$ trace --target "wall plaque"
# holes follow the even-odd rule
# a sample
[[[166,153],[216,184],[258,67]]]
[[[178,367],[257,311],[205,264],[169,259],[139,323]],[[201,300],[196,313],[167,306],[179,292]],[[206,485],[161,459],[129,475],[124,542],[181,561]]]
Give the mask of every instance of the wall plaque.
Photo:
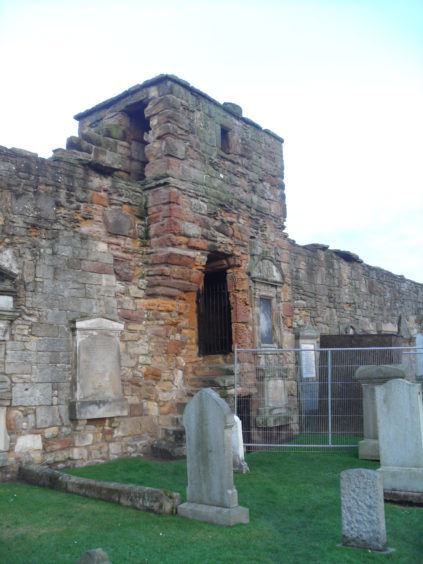
[[[87,419],[128,415],[128,402],[122,395],[120,368],[120,332],[125,328],[123,324],[103,318],[76,321],[73,331],[74,369],[73,374],[73,399],[70,404],[70,418],[75,419]]]

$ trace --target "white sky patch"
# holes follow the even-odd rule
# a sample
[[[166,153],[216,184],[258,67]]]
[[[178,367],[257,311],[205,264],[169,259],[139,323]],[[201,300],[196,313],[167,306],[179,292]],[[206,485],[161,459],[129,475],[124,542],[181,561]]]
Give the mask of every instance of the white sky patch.
[[[422,227],[423,223],[423,3],[419,0],[207,0],[154,0],[37,0],[0,0],[0,44],[3,83],[0,92],[0,145],[28,149],[47,157],[78,130],[73,115],[159,73],[173,73],[220,101],[232,101],[243,106],[244,115],[283,136],[288,214],[287,232],[300,243],[321,242],[356,253],[366,261],[423,283]]]

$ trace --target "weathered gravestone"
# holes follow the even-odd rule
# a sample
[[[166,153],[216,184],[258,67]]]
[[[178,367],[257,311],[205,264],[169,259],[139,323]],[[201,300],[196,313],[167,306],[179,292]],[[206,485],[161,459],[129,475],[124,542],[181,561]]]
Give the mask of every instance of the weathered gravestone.
[[[249,473],[249,468],[244,457],[244,448],[242,430],[242,423],[238,416],[234,415],[234,425],[232,428],[232,437],[233,459],[233,471],[241,473]]]
[[[249,523],[249,510],[238,505],[238,496],[233,480],[232,428],[234,424],[234,417],[228,406],[217,393],[210,389],[203,389],[194,396],[185,409],[183,421],[186,432],[188,485],[187,490],[187,503],[178,506],[178,514],[184,517],[212,523],[231,526],[240,523]]]
[[[401,365],[371,365],[359,367],[356,371],[354,378],[360,382],[362,386],[363,402],[363,423],[364,439],[358,443],[358,454],[360,459],[379,460],[379,445],[375,393],[376,387],[381,385],[393,379],[406,379],[405,367]]]
[[[385,491],[416,492],[423,493],[423,418],[422,389],[419,384],[414,384],[404,380],[392,380],[376,389],[377,416],[378,424],[381,468],[377,471],[383,476],[383,487]]]
[[[344,546],[366,549],[367,550],[386,551],[386,534],[382,478],[376,471],[364,469],[351,469],[341,473],[340,483],[341,487],[342,529],[342,541]]]

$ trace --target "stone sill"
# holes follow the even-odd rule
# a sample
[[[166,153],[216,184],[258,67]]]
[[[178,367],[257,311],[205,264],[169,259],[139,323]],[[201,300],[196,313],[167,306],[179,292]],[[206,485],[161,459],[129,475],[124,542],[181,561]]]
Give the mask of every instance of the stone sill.
[[[69,417],[74,420],[85,419],[95,419],[109,417],[129,416],[129,405],[127,399],[123,398],[119,398],[117,399],[78,400],[74,400],[69,403]]]

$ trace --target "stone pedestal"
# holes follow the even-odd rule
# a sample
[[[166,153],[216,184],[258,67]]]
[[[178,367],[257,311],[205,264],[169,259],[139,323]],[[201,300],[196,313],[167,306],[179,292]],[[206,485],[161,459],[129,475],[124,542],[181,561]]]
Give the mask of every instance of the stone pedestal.
[[[359,442],[358,453],[360,459],[373,460],[379,460],[379,447],[375,392],[376,387],[385,383],[393,379],[406,378],[405,369],[400,365],[371,365],[358,368],[354,377],[362,384],[363,402],[363,421],[364,439]]]
[[[184,413],[183,422],[186,430],[188,483],[187,492],[187,503],[178,506],[178,514],[184,517],[228,526],[249,522],[249,509],[238,506],[238,495],[233,480],[232,428],[234,424],[234,417],[226,403],[212,389],[204,389],[197,393],[187,406]]]

